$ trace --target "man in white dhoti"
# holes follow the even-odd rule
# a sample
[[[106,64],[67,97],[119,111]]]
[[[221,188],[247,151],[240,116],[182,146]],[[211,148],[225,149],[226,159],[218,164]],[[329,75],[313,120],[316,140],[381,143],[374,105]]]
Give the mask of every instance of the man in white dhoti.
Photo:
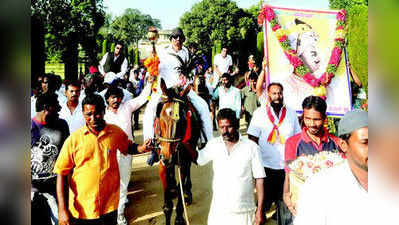
[[[217,116],[218,125],[221,136],[213,139],[208,143],[204,149],[198,151],[197,164],[203,165],[213,160],[213,182],[212,186],[213,192],[212,201],[208,218],[208,225],[218,225],[222,224],[237,225],[260,225],[264,220],[263,206],[264,196],[264,192],[263,181],[265,176],[265,172],[262,165],[259,146],[255,142],[239,135],[239,121],[236,117],[236,113],[228,108],[220,110]],[[255,204],[254,193],[254,186],[256,187],[257,205]]]
[[[157,91],[151,95],[151,98],[146,107],[143,118],[143,133],[144,139],[149,138],[153,138],[154,132],[153,124],[155,119],[157,106],[161,99],[162,92],[160,87],[162,79],[168,89],[179,87],[183,89],[190,85],[186,81],[185,77],[179,72],[178,68],[181,64],[179,60],[172,54],[178,55],[183,61],[187,61],[189,57],[189,52],[183,45],[185,38],[183,31],[179,28],[175,28],[170,35],[171,45],[164,49],[160,49],[158,52],[158,56],[160,61],[159,68],[160,79],[157,83]],[[187,95],[199,114],[201,119],[204,133],[207,140],[213,139],[213,131],[211,118],[207,103],[192,90],[190,90]],[[202,141],[206,140],[203,137]]]
[[[132,113],[139,109],[142,105],[146,103],[147,98],[150,94],[151,90],[149,83],[144,89],[142,93],[138,97],[129,100],[125,102],[121,102],[124,96],[124,94],[121,88],[111,86],[105,93],[105,98],[108,105],[104,116],[105,122],[116,125],[122,129],[126,134],[128,136],[129,140],[133,141],[132,125],[132,121],[131,119]],[[127,196],[127,189],[130,181],[132,165],[132,155],[124,155],[118,152],[117,155],[118,165],[120,173],[120,196],[118,208],[118,214],[117,221],[119,225],[127,225],[128,223],[124,215],[125,205],[128,201]]]

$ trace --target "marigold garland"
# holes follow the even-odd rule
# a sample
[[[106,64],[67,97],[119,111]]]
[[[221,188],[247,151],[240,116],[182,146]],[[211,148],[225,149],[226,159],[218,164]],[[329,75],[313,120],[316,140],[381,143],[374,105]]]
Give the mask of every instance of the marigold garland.
[[[334,42],[334,47],[332,51],[328,65],[325,71],[320,78],[316,78],[310,71],[310,70],[297,55],[295,50],[291,47],[287,36],[285,30],[281,27],[273,9],[269,6],[264,6],[261,10],[258,16],[258,23],[262,25],[265,20],[269,22],[272,28],[273,33],[275,34],[285,54],[289,61],[294,67],[294,74],[299,76],[310,85],[314,88],[313,93],[314,94],[323,98],[326,99],[326,95],[327,93],[326,88],[330,83],[336,72],[338,67],[341,60],[342,51],[346,44],[345,42],[346,30],[345,32],[346,11],[343,9],[338,12],[336,17],[337,19],[336,30]]]
[[[147,70],[150,74],[154,76],[158,76],[159,74],[159,65],[160,61],[158,56],[156,54],[149,57],[144,61],[144,65],[147,69]]]
[[[144,61],[144,65],[149,73],[151,75],[156,77],[153,82],[152,85],[152,90],[153,92],[157,92],[158,80],[160,79],[158,78],[159,72],[159,67],[160,61],[158,56],[156,55],[158,54],[153,54]]]

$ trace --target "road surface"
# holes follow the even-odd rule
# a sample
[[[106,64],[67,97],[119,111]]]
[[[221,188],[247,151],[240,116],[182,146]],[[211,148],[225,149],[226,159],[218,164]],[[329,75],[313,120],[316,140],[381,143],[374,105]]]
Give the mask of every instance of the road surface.
[[[149,153],[138,155],[133,157],[133,169],[128,191],[129,204],[126,208],[126,214],[130,225],[161,225],[165,224],[162,208],[163,202],[163,194],[160,180],[158,174],[158,163],[151,167],[146,164],[146,161]],[[192,165],[193,203],[187,208],[190,225],[206,225],[212,194],[211,186],[212,176],[212,163],[202,166]],[[142,143],[142,129],[135,131],[135,138],[137,143]],[[242,119],[240,130],[241,134],[245,135],[246,125]],[[277,225],[276,221],[269,219],[267,225]],[[172,225],[175,217],[175,210],[172,215]],[[269,218],[273,212],[274,211],[266,213]],[[142,113],[140,116],[140,129],[142,122],[141,124]],[[216,131],[215,131],[214,135],[218,135]],[[174,200],[175,205],[178,200]]]

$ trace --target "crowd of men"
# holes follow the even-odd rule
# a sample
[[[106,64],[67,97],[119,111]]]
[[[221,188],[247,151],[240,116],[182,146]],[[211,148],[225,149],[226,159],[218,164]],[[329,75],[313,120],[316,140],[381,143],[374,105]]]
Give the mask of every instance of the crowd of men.
[[[266,214],[275,204],[276,213],[273,217],[280,224],[359,224],[367,207],[368,155],[368,113],[360,110],[349,111],[339,122],[337,137],[329,133],[325,126],[327,118],[327,105],[325,100],[316,96],[307,96],[302,103],[303,112],[301,116],[284,104],[284,93],[289,92],[279,83],[271,83],[264,87],[265,71],[268,65],[265,59],[260,68],[254,63],[253,55],[249,57],[248,70],[243,75],[235,68],[227,47],[223,47],[221,53],[215,56],[213,67],[202,67],[196,72],[196,80],[187,81],[176,69],[180,62],[172,54],[178,55],[185,61],[189,56],[189,50],[183,46],[186,37],[180,28],[175,28],[170,35],[171,46],[158,50],[160,79],[156,88],[152,87],[154,79],[144,68],[134,67],[129,69],[127,58],[123,54],[124,44],[117,42],[113,52],[106,53],[97,67],[91,68],[91,73],[78,80],[67,80],[63,82],[59,76],[51,74],[40,75],[32,86],[31,109],[31,156],[32,184],[31,195],[33,224],[129,224],[124,213],[127,201],[127,188],[130,180],[132,155],[153,150],[151,141],[154,136],[154,122],[158,105],[162,95],[160,84],[164,84],[168,90],[176,88],[189,91],[187,95],[198,112],[202,123],[204,147],[200,150],[196,149],[191,154],[200,166],[213,161],[212,201],[208,219],[208,225],[230,224],[235,225],[265,224]],[[345,159],[345,163],[315,176],[306,183],[298,203],[291,200],[288,163],[300,156],[317,154],[322,151],[338,151]],[[140,108],[145,108],[143,119],[143,145],[134,144],[134,130],[138,129]],[[240,134],[240,118],[245,118],[248,138]],[[243,84],[234,86],[240,76],[244,77]],[[156,155],[151,154],[150,164],[156,161]],[[219,135],[213,136],[214,129],[219,131]]]

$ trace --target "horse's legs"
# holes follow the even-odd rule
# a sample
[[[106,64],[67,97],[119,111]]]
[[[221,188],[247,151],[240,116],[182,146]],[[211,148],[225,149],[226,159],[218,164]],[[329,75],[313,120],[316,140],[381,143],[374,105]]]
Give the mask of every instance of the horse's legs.
[[[192,198],[191,187],[192,189],[191,177],[190,172],[191,174],[191,165],[192,155],[190,154],[186,151],[180,153],[181,159],[180,161],[181,165],[181,174],[182,178],[183,190],[185,201],[186,204],[189,205],[192,203]],[[191,148],[191,144],[190,146],[189,144],[185,146],[187,151],[187,148]]]
[[[175,171],[174,164],[172,167],[171,165],[169,169],[168,167],[167,178],[167,182],[169,186],[170,195],[172,199],[176,198],[178,194],[178,191],[177,191],[179,187],[177,186],[176,181]]]
[[[164,192],[164,203],[163,208],[162,206],[165,216],[165,223],[166,225],[170,225],[171,217],[173,209],[173,205],[172,198],[170,193],[170,189],[167,182],[167,175],[169,171],[168,170],[161,162],[159,165],[159,174],[162,184]]]
[[[175,225],[185,225],[185,222],[183,214],[184,210],[183,201],[182,202],[181,190],[179,186],[178,189],[178,201],[176,207],[176,214]],[[183,174],[183,170],[181,169],[182,183],[183,181],[184,176]]]

